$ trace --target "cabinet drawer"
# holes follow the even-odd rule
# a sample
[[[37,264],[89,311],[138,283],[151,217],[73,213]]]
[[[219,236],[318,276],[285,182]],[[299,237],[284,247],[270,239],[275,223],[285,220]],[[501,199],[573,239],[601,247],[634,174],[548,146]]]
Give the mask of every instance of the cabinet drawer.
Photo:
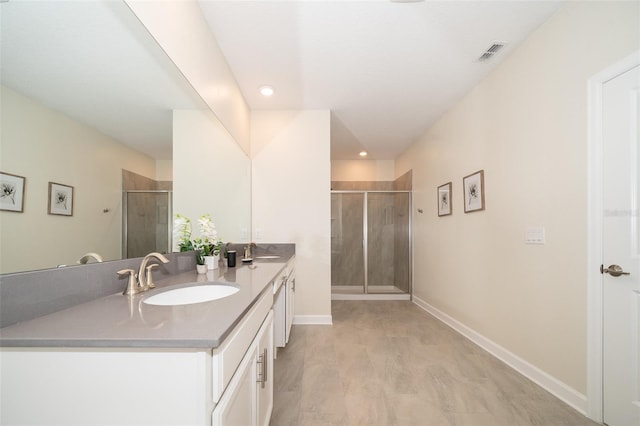
[[[225,340],[222,345],[212,351],[212,398],[214,402],[218,402],[250,345],[259,330],[273,303],[273,295],[271,291],[264,291],[261,297]]]

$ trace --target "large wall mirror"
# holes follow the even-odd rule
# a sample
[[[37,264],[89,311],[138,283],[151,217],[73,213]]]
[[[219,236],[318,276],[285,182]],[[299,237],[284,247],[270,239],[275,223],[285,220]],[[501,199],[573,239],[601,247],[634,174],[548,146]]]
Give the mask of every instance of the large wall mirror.
[[[213,114],[125,4],[117,1],[49,2],[11,0],[0,4],[0,79],[0,169],[3,188],[0,215],[0,274],[75,265],[85,253],[97,253],[106,261],[128,257],[123,250],[123,184],[123,174],[159,184],[158,189],[172,188],[175,141],[194,139],[184,124],[194,113],[203,122],[220,127]],[[226,180],[237,182],[230,202],[228,187],[217,185],[223,193],[216,194],[216,184],[208,187],[207,198],[221,200],[209,211],[226,241],[239,241],[250,229],[250,160],[229,136],[211,141],[216,163],[225,165]],[[191,201],[181,185],[173,186],[174,198]],[[170,214],[155,220],[157,225],[171,226]],[[147,214],[141,209],[133,214]],[[158,232],[153,225],[150,232]]]

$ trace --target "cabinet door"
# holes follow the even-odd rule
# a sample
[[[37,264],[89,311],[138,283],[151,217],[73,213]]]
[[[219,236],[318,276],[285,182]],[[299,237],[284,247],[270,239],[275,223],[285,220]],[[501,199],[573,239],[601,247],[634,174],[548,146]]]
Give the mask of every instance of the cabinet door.
[[[286,312],[285,335],[285,343],[288,343],[293,320],[294,313],[295,299],[295,275],[291,275],[287,281],[286,286],[287,293],[286,296]]]
[[[270,422],[273,406],[273,367],[274,363],[273,358],[274,354],[273,333],[273,311],[271,311],[265,320],[256,338],[258,345],[257,357],[258,357],[256,388],[257,398],[257,426],[268,426]]]
[[[225,391],[220,401],[213,412],[212,419],[212,425],[217,426],[247,426],[256,424],[255,409],[256,405],[255,378],[257,373],[256,362],[255,362],[258,352],[257,345],[255,341],[250,347]]]
[[[233,377],[213,412],[212,421],[213,426],[250,426],[254,425],[269,426],[273,405],[273,312],[270,311]]]
[[[286,332],[287,310],[286,302],[288,290],[286,286],[281,286],[275,296],[275,301],[273,306],[274,316],[273,320],[274,336],[274,342],[276,347],[285,347],[286,343]]]

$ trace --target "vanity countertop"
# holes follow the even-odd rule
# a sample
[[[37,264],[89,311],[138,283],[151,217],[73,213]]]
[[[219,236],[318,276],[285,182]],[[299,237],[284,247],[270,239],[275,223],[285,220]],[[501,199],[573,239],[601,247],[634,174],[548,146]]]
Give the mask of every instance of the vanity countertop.
[[[0,347],[68,347],[141,348],[213,348],[218,347],[276,277],[286,267],[288,258],[281,258],[276,262],[255,262],[251,264],[240,263],[234,268],[221,267],[202,276],[193,271],[170,276],[156,282],[157,288],[135,296],[125,296],[119,293],[104,297],[47,315],[0,329]],[[169,289],[183,287],[195,282],[205,284],[213,282],[227,283],[240,289],[237,293],[222,299],[186,305],[172,306],[156,306],[143,303],[145,299]]]

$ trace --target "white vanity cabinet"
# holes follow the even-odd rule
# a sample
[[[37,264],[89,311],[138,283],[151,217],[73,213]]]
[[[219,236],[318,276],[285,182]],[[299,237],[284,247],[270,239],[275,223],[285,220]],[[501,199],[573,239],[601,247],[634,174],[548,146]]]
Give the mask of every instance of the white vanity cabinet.
[[[257,352],[254,347],[248,351],[247,355],[239,366],[238,370],[227,390],[224,396],[214,410],[212,417],[212,425],[255,425],[256,411],[254,407],[256,406],[255,388],[256,383],[255,378],[256,371],[255,366],[255,359]]]
[[[212,414],[212,426],[268,426],[273,406],[273,313],[271,309],[273,302],[273,294],[265,290],[264,294],[233,333],[220,347],[213,351],[212,363],[213,367],[213,400],[217,403]]]
[[[244,357],[216,407],[213,412],[212,419],[212,425],[229,426],[268,426],[273,406],[273,379],[272,375],[273,367],[273,313],[270,312]]]
[[[279,275],[275,280],[274,293],[274,339],[276,347],[285,347],[288,342],[293,321],[295,302],[295,257],[292,257],[287,266]]]
[[[286,308],[285,331],[285,343],[288,343],[293,322],[295,302],[295,287],[296,283],[295,274],[295,269],[292,269],[289,273],[287,281],[287,291]]]
[[[257,422],[257,426],[269,426],[270,421],[273,408],[274,365],[274,361],[273,318],[273,310],[265,322],[268,326],[263,325],[263,328],[256,338],[258,351],[256,355],[257,363],[256,362],[257,370],[256,390],[257,398],[256,404]]]
[[[211,368],[210,350],[179,350],[107,348],[4,348],[0,354],[1,394],[0,425],[136,425],[210,425],[213,407],[209,387]]]
[[[233,329],[220,346],[214,349],[200,348],[101,348],[97,347],[77,348],[3,348],[0,352],[0,425],[38,425],[210,425],[231,426],[268,425],[273,405],[273,291],[268,287]],[[264,387],[257,381],[266,378]]]

